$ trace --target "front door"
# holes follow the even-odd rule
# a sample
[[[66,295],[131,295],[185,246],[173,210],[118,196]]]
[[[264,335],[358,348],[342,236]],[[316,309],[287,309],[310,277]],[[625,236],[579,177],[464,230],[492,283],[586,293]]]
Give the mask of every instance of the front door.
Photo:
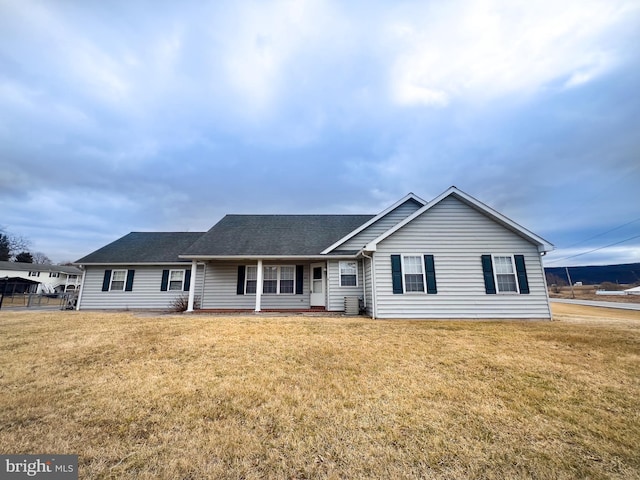
[[[325,263],[315,263],[311,265],[311,275],[310,298],[310,307],[322,307],[326,306],[325,299],[326,280],[325,271]]]

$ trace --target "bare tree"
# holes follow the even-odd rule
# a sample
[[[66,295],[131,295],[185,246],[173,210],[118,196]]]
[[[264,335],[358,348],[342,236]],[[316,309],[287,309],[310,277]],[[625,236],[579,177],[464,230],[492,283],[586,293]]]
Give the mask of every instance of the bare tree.
[[[552,273],[546,273],[546,278],[547,286],[551,288],[554,293],[560,293],[562,286],[568,285],[566,281],[560,277]]]
[[[28,251],[28,248],[31,242],[23,236],[9,234],[8,236],[9,240],[10,248],[12,252]]]
[[[27,251],[30,244],[29,240],[22,236],[9,233],[4,227],[0,227],[0,260],[10,260],[15,258],[18,253]]]
[[[32,253],[33,263],[36,264],[51,265],[52,263],[51,259],[45,254],[41,252],[34,252]]]

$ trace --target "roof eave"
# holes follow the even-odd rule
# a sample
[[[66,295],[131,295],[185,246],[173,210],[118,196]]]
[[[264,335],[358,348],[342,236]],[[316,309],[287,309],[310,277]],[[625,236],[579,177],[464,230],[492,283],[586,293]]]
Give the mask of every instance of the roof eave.
[[[180,258],[205,261],[210,260],[292,260],[326,260],[327,258],[336,259],[350,259],[358,257],[356,252],[352,254],[330,255],[317,254],[315,255],[180,255]]]
[[[87,266],[143,266],[172,265],[184,265],[188,263],[184,261],[178,261],[156,262],[141,262],[136,262],[73,262],[73,265],[76,265],[80,267]]]

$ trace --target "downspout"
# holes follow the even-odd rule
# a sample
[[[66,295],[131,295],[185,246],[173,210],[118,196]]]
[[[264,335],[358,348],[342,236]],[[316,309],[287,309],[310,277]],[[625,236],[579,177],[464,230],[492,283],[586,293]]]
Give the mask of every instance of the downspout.
[[[363,250],[361,252],[364,257],[370,259],[371,263],[371,270],[372,292],[372,319],[376,319],[376,301],[375,272],[375,265],[373,257],[374,253],[370,256],[366,255]],[[366,285],[366,278],[365,283]]]
[[[367,305],[366,294],[366,275],[365,262],[363,258],[363,270],[361,278],[362,278],[363,296],[363,303],[366,310]]]
[[[544,278],[544,287],[547,305],[547,309],[549,316],[549,320],[553,320],[553,315],[551,309],[549,296],[547,283],[546,279],[546,275],[544,275],[544,263],[542,259],[542,257],[546,255],[547,251],[544,251],[540,253],[540,266],[542,270]]]
[[[203,262],[203,274],[202,285],[200,303],[200,307],[202,310],[204,303],[204,296],[205,288],[206,276],[207,262]]]

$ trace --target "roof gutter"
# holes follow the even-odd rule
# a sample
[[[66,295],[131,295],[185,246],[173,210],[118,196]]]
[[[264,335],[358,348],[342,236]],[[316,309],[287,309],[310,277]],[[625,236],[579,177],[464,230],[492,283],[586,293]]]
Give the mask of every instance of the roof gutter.
[[[261,259],[266,260],[316,260],[339,259],[352,259],[357,258],[358,253],[345,255],[180,255],[179,258],[194,260],[257,260]]]
[[[76,262],[72,264],[77,266],[82,269],[87,266],[147,266],[177,265],[183,265],[187,264],[187,261],[168,261],[166,262],[88,262],[78,263]]]

